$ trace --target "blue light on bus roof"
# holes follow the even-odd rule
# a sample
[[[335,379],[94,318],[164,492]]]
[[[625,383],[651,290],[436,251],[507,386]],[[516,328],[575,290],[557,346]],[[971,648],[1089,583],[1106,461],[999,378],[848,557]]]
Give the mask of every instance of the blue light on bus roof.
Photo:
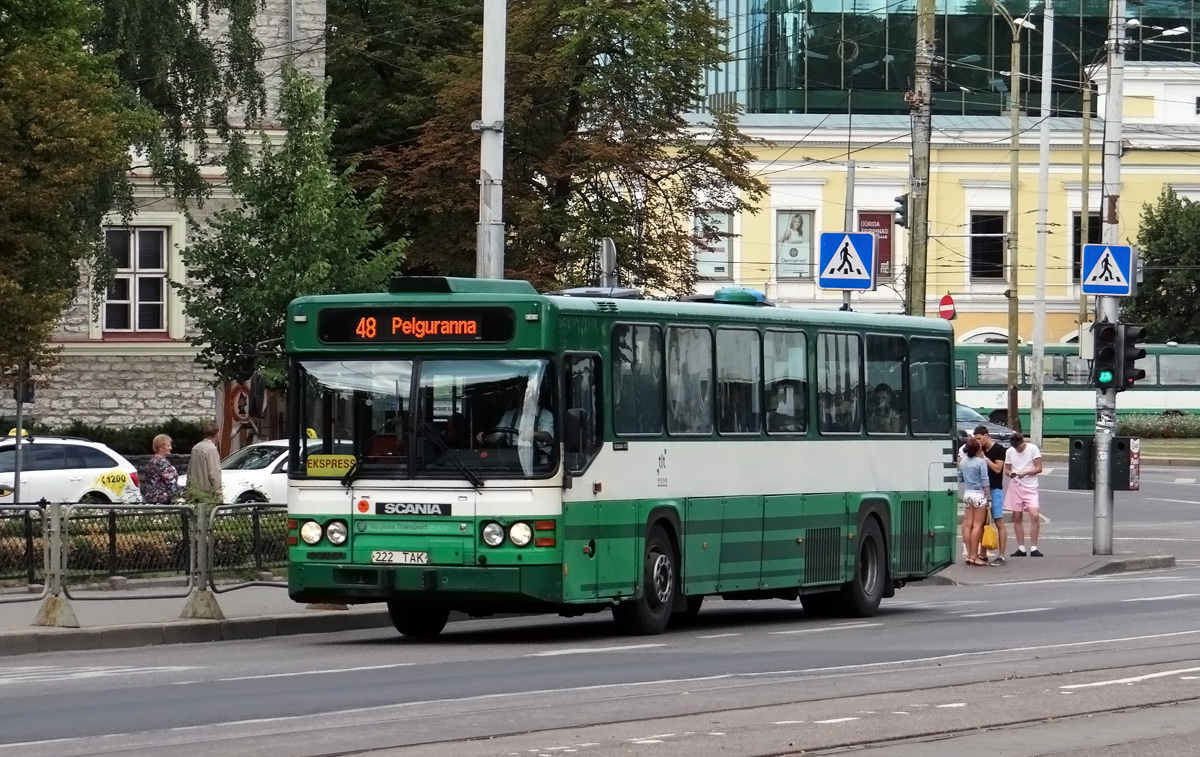
[[[713,303],[736,304],[766,306],[772,305],[763,291],[745,287],[722,287],[715,292],[712,299]]]

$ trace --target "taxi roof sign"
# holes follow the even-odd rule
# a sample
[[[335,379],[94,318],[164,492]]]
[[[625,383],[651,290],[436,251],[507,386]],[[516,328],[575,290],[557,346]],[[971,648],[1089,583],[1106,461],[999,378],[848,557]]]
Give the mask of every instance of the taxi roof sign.
[[[17,437],[17,428],[12,428],[8,433],[8,437]],[[30,436],[28,430],[23,428],[21,431],[21,436],[24,437]]]

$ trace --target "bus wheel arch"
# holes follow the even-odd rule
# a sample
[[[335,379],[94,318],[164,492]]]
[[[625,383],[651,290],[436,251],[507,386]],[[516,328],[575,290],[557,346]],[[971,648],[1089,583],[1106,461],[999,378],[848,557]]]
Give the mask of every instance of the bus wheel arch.
[[[864,519],[856,535],[853,573],[848,582],[843,585],[839,593],[839,605],[844,614],[851,617],[873,617],[877,611],[889,579],[886,541],[879,517],[872,514]]]
[[[636,596],[613,607],[613,617],[624,632],[637,635],[657,635],[665,630],[674,611],[676,599],[680,594],[678,535],[672,533],[670,518],[650,518],[642,551],[641,570],[641,590]]]

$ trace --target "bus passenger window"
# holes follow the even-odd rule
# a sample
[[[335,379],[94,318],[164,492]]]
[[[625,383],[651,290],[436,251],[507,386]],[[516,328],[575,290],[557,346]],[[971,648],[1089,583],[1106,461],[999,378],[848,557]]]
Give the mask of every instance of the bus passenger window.
[[[667,390],[668,432],[674,434],[711,434],[713,427],[712,398],[713,345],[711,332],[706,328],[691,328],[673,327],[668,330],[667,369]]]
[[[774,434],[804,433],[807,429],[808,391],[806,335],[799,331],[769,331],[764,334],[764,369],[763,392],[766,411],[765,418],[766,432]]]
[[[758,331],[722,328],[717,331],[718,431],[727,434],[747,433],[758,434],[760,425],[760,339]]]
[[[663,358],[661,329],[654,325],[618,325],[613,327],[613,399],[614,431],[619,434],[662,434],[662,392]]]
[[[951,354],[949,342],[938,339],[912,338],[909,344],[910,366],[911,366],[909,391],[911,415],[911,429],[914,434],[952,434],[954,416],[951,411]]]
[[[905,387],[908,374],[907,347],[904,337],[898,336],[868,335],[866,339],[866,383],[869,394],[866,410],[866,428],[868,433],[887,434],[902,434],[907,432],[908,416]]]
[[[861,342],[859,336],[852,334],[819,334],[817,344],[818,427],[824,433],[859,433],[862,427]]]

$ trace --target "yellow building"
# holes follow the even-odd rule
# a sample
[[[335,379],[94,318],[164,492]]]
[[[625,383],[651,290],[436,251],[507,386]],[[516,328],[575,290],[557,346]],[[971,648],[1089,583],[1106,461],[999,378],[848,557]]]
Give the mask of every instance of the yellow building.
[[[732,283],[762,289],[778,304],[839,308],[843,294],[820,290],[815,283],[819,236],[823,231],[876,230],[879,242],[877,291],[852,295],[855,310],[903,313],[908,267],[908,231],[894,225],[896,197],[909,191],[911,120],[903,116],[878,116],[751,114],[742,117],[743,133],[760,141],[751,170],[771,188],[756,213],[720,220],[735,236],[718,249],[698,252],[701,293]],[[1004,235],[1011,227],[1009,169],[1011,120],[998,116],[934,116],[932,141],[926,314],[936,316],[941,296],[951,294],[957,308],[956,331],[960,342],[1007,336],[1007,254]],[[1122,177],[1119,211],[1121,243],[1135,244],[1143,205],[1154,202],[1166,184],[1183,196],[1200,200],[1200,65],[1131,64],[1125,78]],[[1082,205],[1082,119],[1051,118],[1046,279],[1046,342],[1073,342],[1078,332],[1080,227]],[[1019,339],[1032,339],[1037,240],[1039,118],[1022,117],[1018,219]],[[1093,120],[1089,205],[1089,241],[1099,242],[1103,121]],[[847,224],[847,161],[856,161],[852,221]],[[1097,112],[1105,112],[1102,82]]]

